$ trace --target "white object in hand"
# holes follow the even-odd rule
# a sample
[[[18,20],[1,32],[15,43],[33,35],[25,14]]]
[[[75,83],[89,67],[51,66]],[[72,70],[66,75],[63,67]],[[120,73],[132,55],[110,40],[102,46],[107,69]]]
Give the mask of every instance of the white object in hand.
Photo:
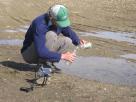
[[[84,49],[89,48],[93,47],[92,46],[92,44],[93,43],[90,42],[86,43],[80,46],[80,47]]]

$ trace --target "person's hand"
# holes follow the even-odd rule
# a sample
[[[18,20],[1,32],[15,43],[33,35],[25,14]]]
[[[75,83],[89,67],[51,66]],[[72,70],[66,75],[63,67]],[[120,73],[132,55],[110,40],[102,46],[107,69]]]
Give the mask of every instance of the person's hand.
[[[81,39],[80,40],[80,44],[81,46],[87,43],[88,43],[88,41]]]
[[[65,54],[64,52],[61,56],[61,59],[68,61],[72,63],[73,63],[74,59],[75,61],[76,55],[75,53],[67,52]]]

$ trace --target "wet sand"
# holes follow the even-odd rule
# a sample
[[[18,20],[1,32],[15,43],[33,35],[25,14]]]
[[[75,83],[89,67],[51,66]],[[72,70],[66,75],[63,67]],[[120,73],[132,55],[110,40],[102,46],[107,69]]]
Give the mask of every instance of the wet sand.
[[[124,0],[114,1],[116,0],[79,0],[75,0],[71,2],[68,0],[62,0],[46,1],[40,0],[38,1],[26,0],[27,1],[21,0],[16,1],[12,0],[0,0],[0,16],[0,23],[0,39],[1,41],[5,39],[9,44],[12,39],[14,43],[13,45],[6,44],[0,45],[0,102],[50,102],[113,102],[136,102],[135,72],[135,65],[136,61],[134,56],[132,56],[136,54],[136,47],[131,40],[135,40],[136,22],[135,24],[136,15],[135,13],[136,9],[135,7],[136,1]],[[79,36],[93,43],[93,48],[91,49],[80,50],[77,55],[87,58],[91,58],[88,66],[94,66],[94,70],[98,69],[97,70],[100,74],[100,75],[105,76],[105,80],[109,78],[113,78],[114,84],[110,84],[109,85],[110,81],[103,81],[95,79],[95,75],[97,78],[101,78],[98,73],[97,74],[90,70],[92,76],[89,76],[91,80],[87,78],[82,76],[78,77],[76,70],[72,68],[77,74],[68,74],[70,73],[65,74],[65,70],[63,74],[54,74],[51,78],[49,85],[42,88],[36,88],[33,92],[29,93],[20,92],[19,88],[23,86],[28,86],[30,85],[28,81],[34,78],[34,73],[32,68],[34,67],[24,62],[20,54],[21,42],[16,45],[15,39],[21,41],[24,39],[24,35],[25,31],[19,28],[22,28],[26,30],[28,26],[24,27],[25,25],[29,25],[32,19],[46,11],[48,7],[55,3],[61,3],[66,5],[70,10],[70,17],[72,20],[72,26]],[[94,34],[102,34],[99,32],[104,32],[103,36],[106,32],[117,33],[124,34],[128,41],[120,41],[120,39],[105,38],[109,35],[107,35],[103,38],[99,36],[94,36],[90,35],[84,36],[79,32],[89,33]],[[101,70],[99,69],[101,65],[94,60],[97,56],[99,58],[95,60],[101,61],[101,64],[106,63],[107,68],[114,69],[114,64],[117,64],[115,70],[114,75],[107,72],[111,72],[111,70],[102,68]],[[124,79],[121,81],[118,76],[125,76],[123,75],[127,74]],[[115,79],[115,75],[117,70],[122,71],[122,73],[118,73],[118,75]],[[135,34],[133,36],[126,36],[125,33]],[[122,83],[121,85],[115,84],[116,82]],[[128,83],[133,84],[133,86],[128,86]],[[127,84],[122,84],[126,81]],[[127,71],[123,72],[126,68]],[[98,59],[102,57],[102,60]],[[125,69],[123,69],[123,64],[124,66]],[[129,57],[124,56],[128,55]],[[130,42],[128,39],[130,38]],[[128,69],[131,68],[131,70]]]

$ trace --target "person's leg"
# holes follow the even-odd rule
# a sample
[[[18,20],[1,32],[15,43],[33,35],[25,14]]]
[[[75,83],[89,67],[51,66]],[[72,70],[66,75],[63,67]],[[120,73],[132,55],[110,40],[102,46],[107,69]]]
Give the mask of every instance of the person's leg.
[[[38,56],[36,52],[34,44],[33,43],[30,45],[31,46],[27,48],[22,54],[23,58],[27,63],[31,63],[36,64],[38,63]]]
[[[51,51],[57,51],[54,49],[57,49],[57,44],[56,46],[57,38],[58,37],[56,33],[52,31],[48,31],[50,32],[47,32],[45,37],[46,41],[45,44],[47,48]]]
[[[75,47],[73,44],[71,39],[62,35],[61,35],[57,37],[59,38],[58,39],[57,44],[59,45],[59,49],[58,47],[57,52],[63,53],[68,51],[73,52],[73,51]]]
[[[47,32],[46,37],[46,45],[49,50],[61,53],[68,51],[73,51],[75,47],[72,43],[72,40],[69,38],[62,35],[56,36],[58,35],[54,32],[52,31],[48,31],[50,32]]]

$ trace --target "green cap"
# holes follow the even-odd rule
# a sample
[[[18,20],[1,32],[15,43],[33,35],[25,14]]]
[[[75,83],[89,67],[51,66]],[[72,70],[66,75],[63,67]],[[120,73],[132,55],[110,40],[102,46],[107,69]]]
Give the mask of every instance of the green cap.
[[[64,27],[70,26],[70,21],[68,17],[69,15],[68,16],[68,11],[66,7],[62,5],[55,5],[51,7],[49,13],[50,11],[50,13],[54,19],[55,19],[57,24],[59,25],[57,26]]]

